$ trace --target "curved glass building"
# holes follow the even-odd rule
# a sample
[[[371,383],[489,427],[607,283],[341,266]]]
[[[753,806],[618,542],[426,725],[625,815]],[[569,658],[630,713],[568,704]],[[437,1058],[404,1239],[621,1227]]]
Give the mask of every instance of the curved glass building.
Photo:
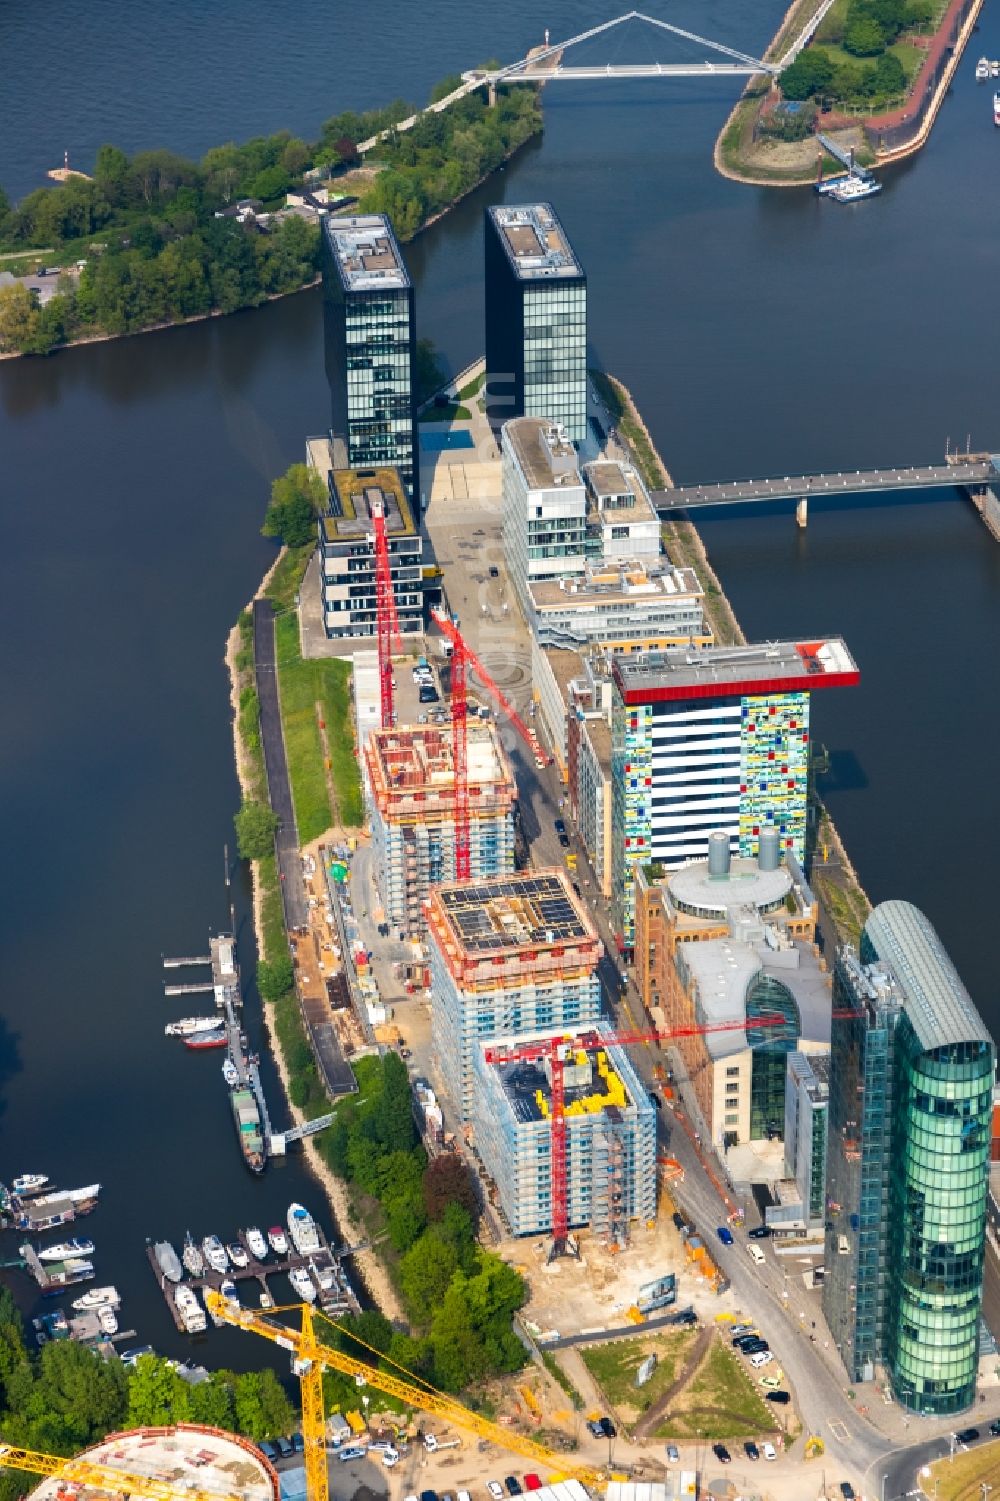
[[[824,1311],[852,1379],[871,1380],[877,1364],[884,1366],[898,1401],[911,1410],[936,1416],[961,1411],[974,1401],[981,1310],[995,1052],[992,1040],[933,927],[913,905],[892,900],[877,907],[866,922],[858,955],[846,948],[838,958],[835,979],[827,1159],[827,1221]]]

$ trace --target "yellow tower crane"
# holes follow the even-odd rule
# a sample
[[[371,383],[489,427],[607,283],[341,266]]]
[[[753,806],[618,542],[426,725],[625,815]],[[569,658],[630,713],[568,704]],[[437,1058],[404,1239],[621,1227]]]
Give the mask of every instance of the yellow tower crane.
[[[0,1469],[9,1468],[36,1474],[45,1478],[56,1477],[63,1481],[104,1491],[116,1496],[126,1495],[143,1497],[147,1501],[243,1501],[244,1491],[209,1491],[130,1472],[124,1468],[95,1462],[86,1457],[67,1459],[0,1442]]]
[[[473,1434],[532,1460],[546,1468],[596,1487],[602,1483],[602,1473],[588,1466],[570,1462],[530,1438],[504,1428],[476,1414],[426,1383],[414,1385],[420,1379],[398,1366],[399,1376],[350,1356],[321,1342],[315,1333],[313,1308],[305,1304],[276,1308],[272,1313],[301,1312],[301,1330],[273,1321],[254,1310],[234,1305],[217,1293],[205,1289],[205,1302],[216,1318],[266,1338],[292,1353],[292,1370],[300,1379],[302,1395],[302,1428],[308,1501],[329,1501],[325,1443],[325,1420],[322,1395],[322,1371],[328,1368],[361,1380],[421,1411],[434,1414]],[[356,1343],[365,1344],[349,1330],[327,1318],[332,1328],[340,1330]]]

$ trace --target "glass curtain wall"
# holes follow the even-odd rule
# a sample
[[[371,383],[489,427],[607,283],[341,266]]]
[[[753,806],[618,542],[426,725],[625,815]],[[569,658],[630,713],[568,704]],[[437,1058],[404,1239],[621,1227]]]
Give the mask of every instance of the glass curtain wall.
[[[524,384],[523,406],[525,415],[546,418],[563,425],[574,442],[583,442],[587,435],[587,368],[586,355],[587,323],[585,283],[561,280],[539,285],[525,285],[524,290]]]

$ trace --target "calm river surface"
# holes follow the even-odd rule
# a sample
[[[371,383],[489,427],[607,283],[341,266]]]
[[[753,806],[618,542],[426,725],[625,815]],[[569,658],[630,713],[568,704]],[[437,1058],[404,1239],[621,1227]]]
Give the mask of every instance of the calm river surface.
[[[0,618],[5,859],[0,876],[0,1177],[40,1169],[68,1185],[103,1182],[102,1208],[79,1228],[97,1239],[100,1277],[121,1287],[128,1326],[165,1352],[180,1347],[141,1253],[145,1238],[274,1223],[292,1197],[321,1208],[320,1193],[295,1159],[254,1182],[240,1170],[216,1055],[190,1056],[161,1036],[176,1007],[161,998],[160,953],[203,952],[209,927],[226,921],[221,858],[237,799],[222,653],[226,632],[273,552],[256,533],[270,481],[329,420],[316,292],[222,321],[0,367]],[[677,480],[937,460],[948,436],[1000,447],[991,318],[996,300],[1000,214],[990,102],[966,58],[926,153],[890,177],[880,199],[844,209],[803,192],[766,193],[726,183],[711,171],[711,147],[732,95],[724,83],[554,85],[545,93],[546,136],[406,252],[419,289],[418,324],[457,369],[482,349],[481,216],[488,201],[552,199],[589,273],[594,357],[629,383]],[[834,757],[829,800],[869,894],[913,898],[935,921],[987,1020],[997,1031],[991,855],[1000,813],[994,750],[1000,738],[1000,553],[966,504],[948,493],[934,499],[815,510],[803,535],[786,512],[706,521],[705,539],[748,634],[842,632],[863,669],[860,689],[817,698],[814,728]],[[517,0],[500,10],[428,0],[419,13],[392,0],[378,7],[197,0],[123,7],[115,0],[9,1],[0,11],[5,97],[0,110],[0,181],[14,197],[34,188],[67,147],[82,166],[108,138],[129,149],[165,144],[188,153],[283,125],[309,136],[333,110],[425,93],[442,73],[493,56],[511,60],[539,38],[536,6]],[[785,0],[745,8],[732,0],[659,2],[661,16],[747,50],[763,48]],[[558,38],[605,18],[599,9],[553,0],[544,19]],[[264,1353],[234,1336],[212,1336],[212,1357],[250,1366]],[[590,60],[680,58],[636,39]],[[1000,54],[1000,21],[990,14],[971,51]],[[243,964],[253,967],[245,889],[237,888]]]

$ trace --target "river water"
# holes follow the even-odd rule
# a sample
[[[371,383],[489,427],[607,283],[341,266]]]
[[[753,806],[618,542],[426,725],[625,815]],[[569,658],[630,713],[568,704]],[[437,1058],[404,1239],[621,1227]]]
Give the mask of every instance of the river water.
[[[101,1209],[78,1227],[98,1240],[99,1275],[121,1287],[127,1324],[164,1352],[181,1349],[142,1254],[145,1238],[274,1223],[292,1197],[320,1208],[320,1194],[296,1158],[253,1181],[241,1171],[215,1055],[191,1056],[161,1037],[164,1021],[182,1012],[161,997],[160,954],[204,951],[208,928],[226,921],[222,854],[237,800],[222,654],[225,634],[273,553],[256,533],[270,481],[327,422],[319,294],[311,292],[226,320],[0,366],[0,615],[5,701],[2,765],[6,857],[0,877],[0,1178],[39,1169],[67,1184],[104,1183]],[[1000,228],[989,92],[975,87],[967,57],[926,152],[891,175],[879,200],[844,209],[803,192],[764,192],[723,182],[711,169],[711,148],[733,94],[723,81],[550,86],[544,137],[406,251],[418,289],[418,325],[457,369],[482,349],[481,218],[489,201],[552,199],[589,274],[593,357],[629,384],[677,480],[937,460],[947,439],[999,444],[991,336]],[[832,752],[829,802],[870,896],[914,899],[937,925],[987,1020],[996,1029],[990,853],[1000,810],[992,753],[1000,734],[994,670],[1000,633],[1000,552],[964,501],[948,495],[815,509],[803,534],[785,512],[711,518],[702,530],[748,636],[842,632],[863,669],[860,688],[816,698],[815,731]],[[42,12],[17,0],[0,10],[5,81],[0,180],[13,196],[32,189],[65,148],[84,166],[105,138],[131,150],[165,143],[187,152],[284,124],[309,136],[327,113],[403,94],[420,98],[443,72],[493,55],[510,60],[539,38],[535,6],[516,0],[499,12],[429,0],[414,30],[412,8],[265,4],[258,0],[178,0],[171,6],[54,0]],[[680,0],[661,15],[737,47],[763,49],[784,5]],[[615,38],[589,60],[674,60],[692,53]],[[600,10],[554,0],[544,19],[558,38],[604,18]],[[211,1359],[252,1366],[265,1354],[254,1342],[213,1334]],[[236,885],[241,957],[253,967],[245,888]],[[1000,21],[990,16],[972,50],[1000,53]]]

